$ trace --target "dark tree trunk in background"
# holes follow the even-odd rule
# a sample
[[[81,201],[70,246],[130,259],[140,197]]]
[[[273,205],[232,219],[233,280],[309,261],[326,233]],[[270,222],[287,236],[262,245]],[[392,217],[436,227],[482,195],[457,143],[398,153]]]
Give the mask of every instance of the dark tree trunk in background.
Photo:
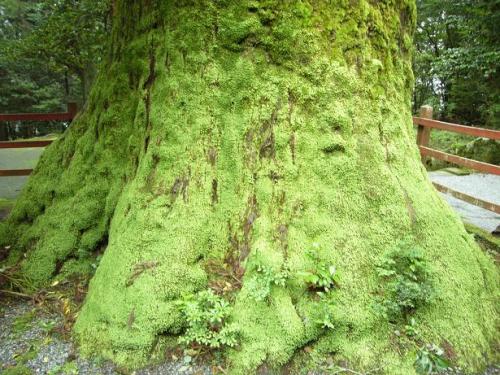
[[[1,123],[0,124],[0,141],[4,141],[8,140],[8,124],[5,122]]]

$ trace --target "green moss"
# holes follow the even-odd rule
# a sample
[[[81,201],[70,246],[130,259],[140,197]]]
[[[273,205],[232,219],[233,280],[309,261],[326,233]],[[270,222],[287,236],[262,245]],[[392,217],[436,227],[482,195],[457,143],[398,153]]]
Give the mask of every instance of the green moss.
[[[71,259],[65,262],[61,268],[58,275],[57,274],[56,279],[65,280],[75,276],[91,276],[99,263],[99,259],[93,258],[89,258],[87,259]]]
[[[465,228],[467,232],[473,235],[476,241],[484,250],[492,252],[493,255],[500,253],[500,238],[472,224],[468,223],[464,223]]]
[[[29,361],[35,359],[37,356],[39,351],[39,347],[41,343],[37,341],[33,342],[31,342],[29,347],[25,352],[20,355],[16,357],[16,361],[19,367],[20,364],[21,365],[25,364]]]
[[[334,7],[330,2],[226,1],[202,1],[196,5],[179,2],[117,2],[113,49],[92,93],[88,107],[66,135],[47,150],[1,234],[1,243],[10,243],[20,257],[27,252],[21,271],[41,286],[62,270],[87,262],[91,253],[107,246],[74,329],[83,353],[101,355],[129,368],[146,364],[161,345],[174,345],[187,325],[176,304],[186,295],[206,289],[213,275],[208,266],[211,261],[224,262],[231,275],[243,275],[227,300],[234,301],[230,320],[239,324],[240,346],[224,350],[231,373],[253,373],[261,366],[274,368],[301,363],[304,368],[313,368],[328,356],[361,372],[383,365],[389,373],[411,374],[416,353],[412,350],[397,351],[391,340],[392,329],[372,308],[379,285],[375,264],[403,237],[418,245],[429,264],[436,300],[415,312],[422,338],[429,342],[447,341],[453,348],[459,365],[472,371],[494,358],[495,327],[497,323],[499,274],[491,259],[477,247],[454,213],[435,192],[422,165],[415,145],[409,102],[412,87],[411,56],[408,46],[415,20],[413,0],[394,3],[341,0]],[[318,325],[318,304],[301,275],[314,267],[305,251],[318,243],[321,261],[340,270],[339,287],[332,299],[333,330]],[[285,282],[267,283],[266,298],[257,301],[251,288],[262,275],[254,265],[257,258],[267,269],[287,269]]]
[[[16,318],[13,323],[12,329],[15,334],[19,334],[31,328],[33,320],[35,319],[36,315],[36,310],[32,310]]]
[[[30,375],[33,373],[32,370],[24,365],[20,364],[19,364],[14,367],[4,369],[2,373],[5,375]]]
[[[78,366],[76,362],[74,361],[70,361],[72,362],[67,362],[62,365],[57,365],[51,369],[48,373],[48,375],[69,375],[78,374]]]

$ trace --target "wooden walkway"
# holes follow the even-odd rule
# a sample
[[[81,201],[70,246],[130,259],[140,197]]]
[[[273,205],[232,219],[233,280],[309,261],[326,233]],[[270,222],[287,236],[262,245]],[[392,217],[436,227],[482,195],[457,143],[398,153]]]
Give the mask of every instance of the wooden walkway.
[[[450,173],[445,170],[429,172],[430,178],[433,182],[446,187],[455,191],[459,191],[467,195],[500,205],[500,176],[491,174],[475,173],[468,175],[457,175]],[[500,225],[500,214],[477,206],[456,198],[451,195],[443,193],[443,197],[450,205],[461,217],[464,221],[474,225],[491,233]]]

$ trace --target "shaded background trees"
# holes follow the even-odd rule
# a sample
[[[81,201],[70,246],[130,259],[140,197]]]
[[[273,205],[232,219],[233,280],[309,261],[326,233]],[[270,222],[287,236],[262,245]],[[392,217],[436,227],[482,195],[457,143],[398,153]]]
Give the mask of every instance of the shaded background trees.
[[[64,111],[67,101],[77,101],[81,107],[84,102],[106,47],[106,36],[111,27],[110,4],[105,0],[59,0],[55,1],[5,0],[0,5],[0,103],[0,112]],[[421,105],[430,104],[435,108],[435,118],[465,124],[476,125],[500,129],[500,0],[417,0],[419,18],[415,41],[415,56],[414,60],[415,84],[413,106],[415,113]],[[475,147],[470,145],[471,139],[441,132],[433,135],[434,146],[466,156]],[[63,124],[38,124],[35,134],[28,132],[34,127],[21,124],[0,127],[0,139],[31,136],[65,129]],[[494,163],[498,161],[478,155],[469,155]],[[497,145],[492,144],[493,150],[486,152],[494,156]]]
[[[500,0],[418,0],[418,20],[415,38],[414,70],[415,78],[415,89],[413,99],[413,108],[416,113],[419,107],[426,104],[433,106],[435,119],[458,123],[500,129]],[[432,132],[430,143],[432,147],[454,154],[494,164],[500,164],[500,142],[445,132]],[[428,168],[439,169],[449,164],[433,159],[428,161]]]
[[[419,18],[415,40],[416,51],[414,65],[416,80],[414,99],[414,108],[418,109],[423,104],[432,104],[438,118],[460,123],[478,125],[500,129],[500,0],[418,0]]]
[[[109,28],[108,21],[108,5],[106,1],[96,0],[65,0],[49,1],[5,0],[0,5],[0,83],[0,112],[44,112],[65,111],[67,101],[74,101],[83,104],[104,51],[106,32]],[[0,128],[0,139],[7,139],[22,136],[27,137],[61,130],[61,124],[41,123],[34,127],[30,124],[11,123]]]
[[[4,0],[0,7],[0,112],[64,110],[67,100],[76,100],[82,105],[88,92],[105,49],[106,35],[110,28],[110,3],[105,0],[60,0],[54,1]],[[415,40],[416,51],[414,65],[416,81],[413,106],[416,111],[422,104],[433,104],[438,118],[469,124],[500,128],[500,0],[418,0],[419,19]]]

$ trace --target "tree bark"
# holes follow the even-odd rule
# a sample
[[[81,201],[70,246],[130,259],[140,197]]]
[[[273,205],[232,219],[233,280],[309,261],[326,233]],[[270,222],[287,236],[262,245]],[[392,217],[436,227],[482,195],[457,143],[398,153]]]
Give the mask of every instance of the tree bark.
[[[419,246],[430,265],[436,296],[433,303],[415,313],[424,342],[449,345],[458,363],[471,369],[483,366],[495,339],[495,296],[498,292],[498,274],[490,258],[477,247],[456,216],[434,190],[420,161],[411,120],[411,45],[415,16],[414,2],[324,1],[120,1],[114,3],[114,29],[108,58],[89,97],[88,106],[63,137],[47,149],[1,233],[2,243],[12,245],[9,262],[21,261],[22,274],[38,286],[72,273],[77,266],[92,263],[96,252],[105,248],[74,330],[84,352],[101,354],[131,368],[147,363],[166,347],[172,347],[187,328],[177,304],[185,295],[212,287],[232,304],[231,320],[239,327],[238,347],[224,350],[232,373],[251,373],[268,366],[313,367],[314,359],[329,356],[364,372],[381,366],[389,373],[411,374],[416,351],[394,344],[394,328],[372,308],[381,283],[375,265],[403,239],[412,246]],[[334,265],[341,274],[338,287],[332,294],[334,329],[326,329],[317,323],[320,304],[300,275],[322,264]],[[269,295],[262,302],[253,298],[255,283],[261,282],[261,269],[286,270],[287,283],[269,283]],[[307,255],[311,248],[318,253],[314,262]]]

